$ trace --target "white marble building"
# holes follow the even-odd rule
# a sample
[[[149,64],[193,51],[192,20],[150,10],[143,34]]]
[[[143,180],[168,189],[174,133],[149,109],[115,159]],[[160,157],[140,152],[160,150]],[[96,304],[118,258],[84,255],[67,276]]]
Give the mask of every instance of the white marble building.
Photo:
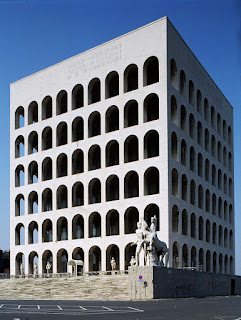
[[[114,256],[119,270],[127,269],[134,247],[129,245],[135,240],[136,222],[143,217],[149,222],[151,216],[156,215],[159,222],[158,235],[161,240],[166,242],[170,250],[169,267],[194,267],[198,270],[227,273],[234,273],[233,126],[233,111],[231,106],[166,17],[152,23],[11,84],[10,202],[11,238],[11,275],[18,274],[21,261],[25,266],[25,274],[32,274],[34,262],[38,262],[38,273],[46,273],[46,261],[51,261],[53,273],[66,272],[66,262],[72,259],[83,259],[85,271],[100,270],[110,270],[110,259]]]

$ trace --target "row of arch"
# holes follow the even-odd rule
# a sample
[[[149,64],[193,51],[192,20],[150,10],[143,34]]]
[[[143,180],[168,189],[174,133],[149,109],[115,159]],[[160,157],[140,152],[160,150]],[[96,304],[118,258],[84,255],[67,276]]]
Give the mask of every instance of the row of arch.
[[[15,245],[24,245],[25,243],[32,244],[42,242],[63,241],[61,240],[89,238],[104,236],[111,236],[120,235],[120,213],[115,209],[110,209],[104,217],[101,217],[100,213],[96,212],[92,212],[87,218],[80,214],[76,214],[73,218],[68,220],[67,218],[62,216],[55,223],[49,218],[45,219],[39,229],[39,225],[36,221],[32,221],[26,226],[27,230],[27,236],[25,233],[25,227],[23,223],[18,223],[15,228]],[[123,218],[124,234],[130,234],[135,233],[139,219],[139,210],[135,207],[130,207],[125,210]],[[146,206],[144,210],[144,218],[147,223],[150,224],[152,216],[156,216],[158,220],[157,231],[159,230],[159,207],[153,203]],[[85,220],[88,219],[88,229],[86,232],[85,228]],[[105,225],[103,228],[102,219],[105,219]]]
[[[207,98],[203,98],[200,90],[198,89],[195,95],[195,89],[192,80],[189,80],[188,85],[186,82],[186,77],[185,73],[182,69],[178,75],[177,66],[175,60],[171,58],[170,65],[170,77],[171,83],[175,89],[179,91],[189,102],[192,106],[196,107],[198,113],[203,116],[206,121],[211,123],[211,125],[218,133],[225,140],[232,146],[232,130],[229,125],[228,127],[225,119],[222,120],[220,113],[216,113],[215,109],[212,105],[210,110],[209,105]],[[172,117],[177,119],[177,113],[176,108],[174,104],[172,104]]]
[[[159,81],[159,63],[158,58],[153,56],[146,60],[143,67],[143,86],[150,85]],[[138,89],[138,68],[136,64],[131,64],[124,70],[124,92],[127,92]],[[119,75],[116,71],[112,71],[106,76],[105,83],[105,99],[119,95]],[[88,105],[101,101],[101,82],[99,78],[93,78],[88,85]],[[84,107],[84,88],[81,84],[77,84],[73,89],[71,93],[72,99],[72,110]],[[57,94],[56,101],[56,115],[59,115],[68,112],[68,94],[66,90],[62,90]],[[46,96],[42,102],[42,120],[43,120],[53,117],[53,100],[51,96]],[[39,113],[38,108],[38,104],[36,101],[32,101],[28,107],[28,125],[35,123],[39,121],[38,116]],[[17,129],[24,126],[25,111],[23,107],[21,106],[17,108],[15,115],[15,129]]]
[[[139,197],[139,176],[137,172],[132,170],[127,173],[124,178],[124,195],[121,194],[119,177],[116,175],[111,175],[106,179],[105,188],[106,201],[112,201],[119,200],[123,195],[124,199],[128,198]],[[84,199],[88,199],[88,204],[100,203],[102,201],[101,188],[101,181],[97,178],[93,178],[88,184],[88,198],[84,193],[84,186],[82,182],[76,182],[72,187],[72,207],[80,206],[84,205]],[[159,170],[155,167],[149,167],[144,174],[144,195],[149,195],[158,194],[160,189],[159,174]],[[63,209],[69,207],[68,200],[68,188],[64,185],[60,185],[56,191],[56,209]],[[42,193],[42,208],[41,212],[49,211],[53,210],[53,192],[50,188],[46,188]],[[38,203],[38,193],[35,191],[31,191],[28,197],[28,214],[31,214],[39,212]],[[15,216],[25,215],[25,199],[23,194],[18,194],[15,199]]]
[[[144,101],[144,122],[147,122],[159,119],[159,97],[155,94],[150,94]],[[124,112],[124,128],[136,125],[139,123],[138,114],[138,104],[136,100],[131,100],[125,105]],[[106,120],[105,125],[105,133],[119,130],[119,110],[117,106],[111,106],[107,111],[105,117]],[[101,114],[97,111],[93,111],[88,118],[88,138],[100,135],[101,133]],[[72,137],[71,141],[74,142],[79,141],[84,139],[84,121],[82,117],[78,116],[72,122]],[[64,145],[68,143],[68,125],[64,120],[57,125],[56,132],[56,146]],[[42,151],[53,148],[53,129],[49,126],[42,130]],[[28,154],[36,153],[39,149],[39,139],[37,131],[32,131],[28,136]],[[25,143],[24,135],[19,135],[15,141],[15,158],[17,158],[25,155],[24,149]]]
[[[145,135],[143,139],[143,158],[145,159],[159,156],[159,133],[154,130],[150,130]],[[139,140],[137,136],[131,135],[126,138],[124,142],[123,159],[125,164],[126,163],[139,160],[140,157],[139,152]],[[111,140],[106,144],[105,151],[105,165],[108,167],[120,164],[119,150],[120,148],[118,140]],[[97,144],[90,146],[87,154],[88,158],[88,171],[99,169],[101,168],[101,147]],[[71,174],[84,173],[84,153],[81,149],[77,149],[72,153],[71,162],[72,170]],[[67,176],[68,174],[68,157],[66,153],[62,153],[57,156],[55,165],[57,178]],[[50,157],[46,157],[42,162],[42,181],[48,180],[53,178],[53,161]],[[38,182],[39,172],[39,167],[37,161],[33,161],[28,165],[27,174],[28,174],[27,183],[30,184]],[[25,183],[25,167],[20,163],[15,170],[15,187],[23,186]]]
[[[180,214],[179,209],[175,204],[172,209],[172,232],[178,233],[202,241],[206,241],[207,243],[211,243],[215,245],[222,246],[231,250],[233,249],[233,231],[222,225],[220,223],[219,227],[216,222],[211,223],[209,219],[204,220],[202,216],[198,218],[194,212],[190,216],[185,208]]]

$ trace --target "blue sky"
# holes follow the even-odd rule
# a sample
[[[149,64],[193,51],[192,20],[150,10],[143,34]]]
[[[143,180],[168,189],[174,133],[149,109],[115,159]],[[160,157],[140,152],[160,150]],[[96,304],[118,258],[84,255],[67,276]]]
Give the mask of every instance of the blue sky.
[[[168,16],[181,35],[229,101],[234,106],[234,137],[235,159],[235,200],[236,222],[236,272],[241,275],[241,204],[240,200],[241,190],[241,167],[239,163],[241,155],[241,113],[240,109],[241,93],[240,85],[241,57],[241,0],[227,0],[108,0],[11,0],[0,0],[0,108],[1,112],[0,123],[1,166],[0,175],[0,202],[1,206],[0,245],[1,249],[9,249],[9,87],[10,83],[61,61],[95,46],[135,29],[164,16]]]

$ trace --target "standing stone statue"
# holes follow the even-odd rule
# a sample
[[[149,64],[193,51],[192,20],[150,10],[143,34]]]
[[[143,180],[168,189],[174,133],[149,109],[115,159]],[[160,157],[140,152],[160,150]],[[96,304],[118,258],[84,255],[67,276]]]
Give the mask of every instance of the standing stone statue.
[[[135,258],[133,257],[135,256],[132,256],[130,262],[130,266],[134,266],[136,262]]]
[[[116,270],[116,262],[114,257],[112,257],[111,259],[111,263],[110,261],[112,271]]]
[[[46,265],[47,275],[48,277],[50,272],[51,266],[51,265],[49,261],[48,261]]]
[[[34,272],[33,271],[35,278],[37,275],[38,271],[38,267],[36,263],[35,262],[33,270]]]
[[[20,274],[22,278],[24,275],[24,267],[22,263],[20,265]]]

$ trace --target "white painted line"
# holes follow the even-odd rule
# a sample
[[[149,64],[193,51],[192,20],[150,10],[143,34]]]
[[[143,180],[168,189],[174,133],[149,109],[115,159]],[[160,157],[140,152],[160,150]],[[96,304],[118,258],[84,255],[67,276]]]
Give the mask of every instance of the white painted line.
[[[18,308],[19,310],[21,307],[21,305],[19,305]]]
[[[40,307],[41,306],[37,305],[37,308],[40,309]]]
[[[129,309],[141,312],[144,312],[144,310],[139,309],[131,307],[128,307]]]
[[[4,307],[3,306],[3,305],[4,304],[0,305],[0,308]]]
[[[60,309],[58,310],[64,310],[58,305],[56,306]]]
[[[240,318],[234,319],[235,320],[241,320],[241,316]]]
[[[79,306],[79,308],[85,311],[87,311],[87,309],[81,306]]]
[[[115,311],[113,309],[103,306],[101,307],[109,311]]]

